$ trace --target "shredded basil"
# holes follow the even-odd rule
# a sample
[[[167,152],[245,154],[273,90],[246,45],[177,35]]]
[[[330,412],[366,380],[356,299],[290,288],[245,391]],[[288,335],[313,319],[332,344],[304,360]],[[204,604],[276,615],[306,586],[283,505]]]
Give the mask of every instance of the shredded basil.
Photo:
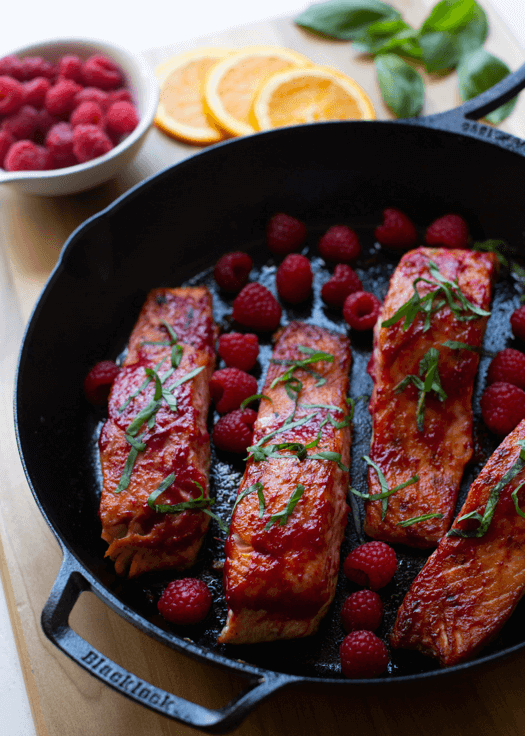
[[[126,401],[118,408],[119,414],[131,403],[132,399],[139,395],[144,389],[148,386],[153,377],[147,376],[146,380],[142,383],[140,387],[128,397]],[[158,371],[162,366],[166,359],[166,355],[155,367],[155,370]]]
[[[270,387],[271,390],[280,382],[287,382],[294,377],[293,375],[296,370],[302,369],[317,379],[316,387],[323,385],[327,381],[318,373],[307,367],[312,364],[323,361],[332,363],[334,360],[334,356],[328,353],[320,351],[316,351],[312,348],[300,345],[296,348],[301,352],[308,355],[310,357],[295,360],[289,359],[271,359],[271,363],[289,366],[287,370],[273,381]]]
[[[145,443],[141,442],[142,436],[136,439],[128,434],[126,432],[125,437],[127,441],[131,446],[131,449],[126,460],[123,472],[114,493],[119,493],[128,488],[136,459],[137,459],[138,453],[144,451],[147,447]]]
[[[442,519],[444,514],[438,513],[428,513],[417,517],[413,517],[399,522],[398,521],[397,526],[406,527],[410,526],[414,524],[432,519]]]
[[[231,512],[232,517],[237,507],[247,496],[253,492],[257,492],[259,503],[259,518],[262,518],[265,508],[265,501],[263,493],[263,483],[257,482],[242,491],[237,497]]]
[[[520,517],[525,518],[525,513],[520,509],[518,499],[518,493],[525,484],[525,481],[524,481],[518,485],[512,493],[511,496],[514,503],[515,509],[517,513]]]
[[[301,484],[298,484],[287,503],[285,509],[272,515],[264,528],[266,532],[271,526],[278,522],[280,526],[284,526],[287,523],[288,519],[293,512],[299,500],[303,494],[305,489]]]
[[[263,394],[257,394],[250,396],[247,398],[241,403],[240,408],[244,410],[250,403],[263,399],[270,400],[268,401],[272,402],[271,398]]]
[[[435,348],[430,348],[420,361],[419,366],[419,376],[412,374],[407,375],[393,390],[397,393],[403,391],[410,383],[414,384],[419,392],[417,408],[417,425],[418,431],[422,433],[424,428],[424,413],[427,394],[433,391],[442,402],[448,397],[441,385],[438,368],[439,356],[439,351]]]
[[[376,471],[382,492],[376,494],[362,493],[351,487],[350,490],[353,494],[368,501],[381,500],[382,502],[382,521],[385,518],[388,506],[388,498],[395,493],[400,490],[419,481],[419,477],[416,475],[392,489],[388,489],[386,478],[377,464],[367,456],[363,456],[362,459],[371,467]]]

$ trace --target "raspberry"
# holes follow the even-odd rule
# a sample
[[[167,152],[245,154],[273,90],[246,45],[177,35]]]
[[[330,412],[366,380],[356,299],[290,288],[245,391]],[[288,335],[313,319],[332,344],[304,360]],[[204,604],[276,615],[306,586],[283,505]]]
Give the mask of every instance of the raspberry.
[[[233,303],[233,319],[244,326],[255,330],[264,331],[273,331],[279,326],[282,312],[281,307],[275,298],[267,288],[258,283],[250,283],[244,287],[235,299]]]
[[[21,107],[24,97],[24,86],[17,80],[7,76],[0,76],[0,115],[5,115],[14,113]]]
[[[362,284],[356,272],[347,264],[337,264],[331,279],[323,285],[321,292],[322,299],[329,305],[335,307],[343,307],[346,298],[349,294],[362,290]]]
[[[310,262],[305,256],[297,254],[288,254],[277,270],[276,277],[276,287],[280,297],[285,300],[293,304],[296,304],[306,300],[311,295],[313,277]]]
[[[269,220],[266,231],[267,243],[269,250],[276,254],[287,254],[299,249],[306,237],[306,227],[301,221],[291,216],[284,213],[278,213]]]
[[[525,341],[525,305],[514,311],[510,318],[510,323],[513,334],[519,339]]]
[[[106,360],[96,363],[87,375],[84,381],[84,392],[87,399],[94,405],[106,405],[110,390],[113,383],[121,369],[112,361]]]
[[[249,371],[255,366],[259,352],[259,344],[257,336],[251,333],[241,333],[233,332],[220,335],[218,345],[218,353],[228,367],[234,367],[245,371]]]
[[[467,248],[469,243],[470,237],[468,226],[464,219],[458,215],[452,214],[447,214],[435,220],[427,229],[425,236],[425,241],[427,245],[436,247],[455,248]]]
[[[106,124],[109,131],[120,135],[124,135],[130,133],[137,127],[139,120],[136,109],[131,103],[124,101],[117,101],[110,106],[107,112]]]
[[[79,163],[83,163],[105,154],[114,147],[107,135],[103,132],[99,126],[87,124],[75,126],[73,134],[73,152]]]
[[[341,225],[337,225],[329,228],[319,241],[319,254],[325,259],[333,261],[347,263],[356,259],[360,253],[360,243],[357,234],[347,226]]]
[[[253,425],[257,417],[257,413],[251,409],[247,408],[243,410],[237,409],[221,417],[215,425],[212,434],[212,439],[217,448],[221,450],[240,454],[244,453],[251,444],[253,435]]]
[[[74,101],[75,107],[79,105],[83,102],[94,102],[100,105],[103,110],[107,110],[109,97],[107,92],[105,92],[95,87],[85,87],[76,94]]]
[[[4,161],[8,151],[11,145],[16,141],[9,131],[5,130],[0,130],[0,167],[4,167]]]
[[[10,55],[0,59],[0,76],[8,76],[20,81],[24,79],[23,65],[21,60],[15,56]]]
[[[44,136],[46,135],[53,125],[57,124],[60,120],[56,117],[51,115],[45,108],[39,109],[38,113],[37,132]]]
[[[217,411],[221,414],[225,414],[239,408],[242,402],[249,397],[257,394],[257,381],[255,378],[244,371],[234,367],[228,367],[214,372],[210,380],[210,390],[212,398],[215,403]]]
[[[340,647],[341,669],[343,674],[349,678],[370,678],[381,674],[388,668],[389,658],[385,644],[371,631],[353,631],[346,636]]]
[[[214,278],[220,288],[229,293],[237,293],[245,286],[248,280],[249,274],[253,266],[253,262],[250,256],[244,252],[236,251],[223,255],[217,263],[214,270]]]
[[[51,86],[50,81],[44,77],[35,77],[35,78],[23,84],[24,98],[24,104],[40,108],[44,105],[45,97]]]
[[[525,417],[525,392],[520,388],[509,383],[501,382],[496,382],[486,388],[483,393],[480,404],[483,419],[489,430],[498,435],[508,435]]]
[[[377,241],[382,245],[397,249],[409,249],[415,245],[418,237],[416,229],[409,217],[403,212],[395,208],[387,208],[383,210],[383,223],[375,229],[374,234]]]
[[[347,597],[343,605],[341,612],[341,617],[344,629],[348,632],[358,630],[365,630],[374,631],[380,626],[383,614],[383,606],[380,598],[377,593],[367,589],[363,589],[356,592]]]
[[[512,384],[522,389],[525,389],[525,354],[513,348],[508,348],[498,352],[489,365],[487,376],[487,383],[504,382]]]
[[[211,594],[206,584],[201,580],[190,578],[185,578],[170,582],[162,594],[157,604],[160,614],[169,622],[180,625],[196,624],[203,620],[209,612],[212,602]]]
[[[394,550],[386,543],[379,541],[372,541],[361,545],[348,554],[344,562],[343,569],[346,576],[351,580],[361,586],[370,588],[372,591],[376,591],[390,582],[397,568],[397,560]]]
[[[24,171],[29,170],[40,171],[48,169],[52,163],[52,159],[48,151],[44,148],[35,144],[28,140],[21,140],[12,144],[4,160],[4,168],[9,171]]]
[[[108,97],[107,103],[109,108],[113,103],[123,101],[133,103],[133,99],[131,94],[128,89],[123,88],[118,89],[107,93]]]
[[[48,79],[53,79],[56,75],[56,69],[53,64],[39,56],[27,56],[22,61],[23,80],[31,80],[37,77],[44,77]]]
[[[60,58],[58,65],[58,76],[64,78],[70,79],[77,83],[81,81],[81,74],[82,60],[78,56],[70,54],[72,55],[65,55]]]
[[[32,105],[24,105],[15,113],[6,118],[2,123],[1,128],[9,132],[17,140],[26,139],[31,139],[37,129],[39,121],[38,111]]]
[[[81,70],[81,76],[85,85],[99,88],[103,90],[110,90],[122,85],[122,76],[118,67],[111,59],[104,55],[100,54],[95,54],[87,59],[83,64]]]
[[[94,102],[84,102],[75,108],[71,115],[70,120],[71,126],[75,127],[80,124],[88,124],[97,125],[100,127],[104,127],[104,115],[101,106]]]
[[[381,307],[381,302],[373,294],[363,291],[358,291],[349,295],[345,300],[343,307],[343,315],[345,320],[351,328],[361,332],[373,328],[376,323],[380,313]]]
[[[75,108],[75,96],[82,88],[72,80],[63,78],[57,81],[48,91],[45,98],[45,106],[50,114],[60,116],[67,115]]]
[[[56,168],[62,168],[75,165],[77,164],[77,160],[73,153],[73,129],[69,123],[63,122],[59,122],[52,127],[45,138],[45,146],[52,152],[54,159]]]

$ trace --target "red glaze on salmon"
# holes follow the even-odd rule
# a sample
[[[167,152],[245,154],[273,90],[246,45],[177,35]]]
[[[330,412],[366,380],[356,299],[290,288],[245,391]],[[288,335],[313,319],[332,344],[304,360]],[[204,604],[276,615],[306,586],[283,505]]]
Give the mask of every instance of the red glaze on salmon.
[[[381,323],[392,317],[414,294],[414,281],[421,276],[433,283],[418,282],[417,289],[421,297],[437,288],[429,270],[429,260],[435,263],[443,276],[452,283],[457,279],[461,291],[468,301],[485,310],[489,310],[492,286],[497,270],[495,254],[464,250],[419,248],[404,254],[393,275],[380,317],[374,329],[374,347],[369,371],[374,383],[370,406],[373,428],[370,456],[384,474],[389,490],[418,475],[419,481],[390,496],[384,520],[381,500],[367,501],[364,531],[373,538],[423,548],[435,546],[450,526],[464,469],[473,453],[471,399],[479,358],[478,352],[442,346],[445,341],[455,341],[480,349],[488,317],[477,317],[473,320],[459,321],[447,303],[432,314],[429,329],[424,331],[425,317],[419,312],[408,329],[403,329],[404,319],[384,328]],[[409,374],[419,375],[419,363],[431,347],[439,350],[438,372],[446,398],[442,402],[434,391],[427,393],[422,432],[417,425],[418,389],[413,384],[396,393],[396,387]],[[376,470],[368,468],[369,494],[376,494],[382,491]],[[427,514],[440,514],[442,518],[434,518],[404,527],[398,523]],[[435,307],[444,298],[437,297]]]
[[[348,417],[347,397],[351,356],[349,339],[315,326],[295,322],[285,327],[276,341],[273,360],[300,360],[309,356],[297,348],[302,346],[333,355],[333,362],[319,361],[310,366],[317,376],[298,368],[293,374],[302,384],[295,413],[293,395],[289,395],[283,382],[271,385],[290,366],[271,362],[262,393],[270,399],[262,399],[254,430],[253,443],[262,446],[287,442],[307,444],[321,435],[317,447],[308,449],[308,455],[325,451],[339,453],[344,470],[333,460],[307,458],[300,460],[288,448],[277,451],[279,456],[257,462],[249,458],[240,488],[227,542],[224,581],[228,613],[227,622],[219,637],[221,643],[251,643],[306,636],[315,632],[333,599],[338,572],[340,551],[348,510],[346,502],[351,435],[349,423],[338,429],[327,418],[329,413],[338,424]],[[299,484],[305,489],[283,526],[277,521],[267,528],[272,516],[285,510]],[[283,431],[266,440],[267,435],[282,428],[294,415],[292,423],[310,417],[303,425]],[[242,494],[255,483],[261,483],[265,507],[261,510],[259,494],[254,490],[242,499]],[[329,405],[333,408],[306,406],[309,404]]]
[[[444,537],[414,581],[399,610],[391,638],[392,646],[398,648],[414,648],[438,658],[443,667],[458,664],[473,656],[497,634],[509,617],[525,591],[525,520],[517,512],[511,494],[525,479],[524,468],[501,489],[492,520],[485,534],[478,538]],[[498,447],[470,488],[466,501],[452,529],[477,529],[478,523],[471,521],[457,521],[463,515],[473,512],[483,515],[491,491],[516,463],[522,449],[517,442],[525,440],[525,419]],[[525,508],[525,494],[522,490],[516,495],[521,508]]]
[[[209,383],[215,361],[216,328],[213,322],[211,294],[204,288],[161,289],[150,292],[130,338],[127,355],[110,393],[108,418],[101,432],[99,443],[103,480],[103,487],[99,512],[103,528],[102,537],[109,545],[106,555],[114,560],[117,573],[133,576],[149,571],[167,568],[183,569],[193,564],[208,526],[209,516],[201,510],[186,510],[176,513],[156,513],[147,503],[150,494],[173,472],[176,480],[156,499],[155,504],[174,505],[201,496],[200,484],[207,498],[210,443],[206,423],[210,400]],[[193,378],[173,388],[172,394],[178,405],[173,411],[163,397],[152,428],[145,422],[134,436],[147,446],[137,454],[128,487],[119,492],[118,488],[132,447],[126,438],[126,431],[135,418],[154,398],[156,385],[153,379],[139,392],[147,377],[145,370],[153,367],[162,378],[172,369],[172,349],[170,334],[162,321],[173,327],[183,352],[180,363],[162,385],[167,390],[193,370],[203,368]]]

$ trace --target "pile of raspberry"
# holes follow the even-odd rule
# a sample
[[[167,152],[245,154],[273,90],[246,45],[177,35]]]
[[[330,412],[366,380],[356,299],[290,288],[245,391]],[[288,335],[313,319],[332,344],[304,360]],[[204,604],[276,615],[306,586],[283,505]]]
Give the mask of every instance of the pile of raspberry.
[[[138,125],[139,117],[129,90],[125,88],[122,71],[113,60],[103,54],[95,54],[84,60],[72,54],[61,56],[56,65],[38,56],[17,57],[9,56],[0,59],[0,167],[10,171],[38,171],[64,168],[86,162],[105,154],[113,148]]]

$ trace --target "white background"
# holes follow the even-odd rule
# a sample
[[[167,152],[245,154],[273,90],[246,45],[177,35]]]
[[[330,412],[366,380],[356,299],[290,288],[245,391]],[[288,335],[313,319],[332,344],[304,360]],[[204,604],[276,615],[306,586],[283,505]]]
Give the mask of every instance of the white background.
[[[0,43],[0,57],[19,47],[51,37],[83,36],[110,40],[136,52],[198,37],[234,26],[281,15],[294,16],[313,3],[296,0],[183,0],[112,0],[30,0],[22,3],[17,0],[2,3]],[[0,731],[3,736],[34,736],[35,732],[26,695],[3,592],[0,586]],[[525,6],[522,0],[491,0],[492,6],[496,8],[518,42],[525,48]],[[435,0],[423,0],[431,7]]]

